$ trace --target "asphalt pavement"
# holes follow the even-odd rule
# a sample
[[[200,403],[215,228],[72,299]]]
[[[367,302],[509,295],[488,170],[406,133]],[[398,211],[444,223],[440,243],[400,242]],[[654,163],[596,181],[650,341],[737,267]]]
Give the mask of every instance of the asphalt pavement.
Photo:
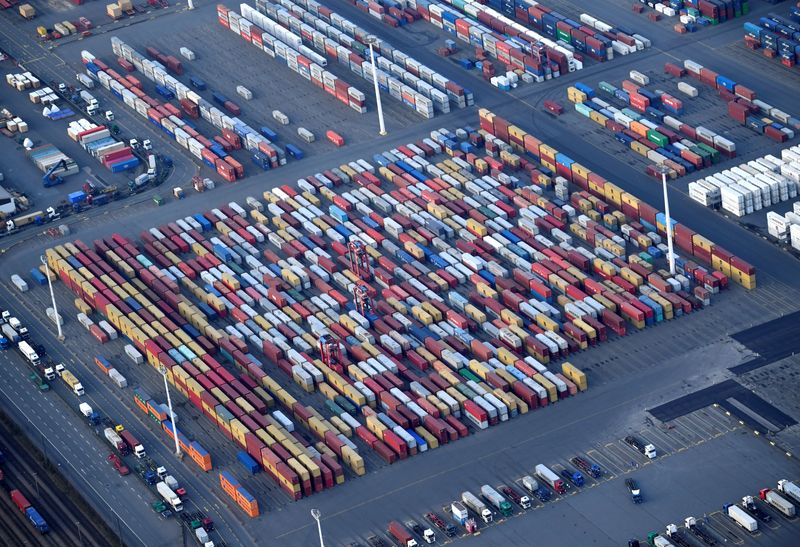
[[[747,296],[740,289],[719,298],[742,301],[760,312],[749,315],[746,306],[728,314],[686,319],[613,343],[605,353],[583,353],[575,362],[606,359],[611,372],[615,359],[636,364],[627,373],[590,388],[587,393],[419,457],[352,481],[249,523],[212,494],[212,487],[192,463],[172,465],[179,481],[185,482],[221,525],[228,544],[254,544],[256,537],[287,545],[312,545],[317,533],[307,511],[318,507],[331,540],[346,542],[370,529],[381,530],[390,518],[439,510],[465,488],[529,473],[536,463],[561,458],[620,437],[624,432],[641,429],[646,409],[715,380],[737,355],[728,344],[717,340],[734,325],[771,318],[761,309],[768,297],[778,305],[796,309],[790,288],[797,289],[798,262],[768,243],[690,200],[678,183],[670,194],[673,216],[758,267],[762,288]],[[759,439],[732,432],[643,468],[641,480],[651,482],[655,500],[644,507],[643,527],[636,526],[618,479],[572,496],[531,516],[512,519],[470,540],[482,544],[528,544],[532,534],[541,545],[587,544],[612,545],[682,518],[687,510],[711,514],[726,502],[787,475],[798,476],[796,464]],[[658,69],[666,61],[689,57],[740,80],[776,106],[791,107],[797,94],[792,80],[742,71],[735,57],[719,54],[741,37],[741,26],[736,21],[685,39],[656,25],[639,24],[657,47],[545,83],[502,93],[475,81],[476,100],[655,206],[661,199],[660,185],[589,143],[580,135],[565,132],[558,121],[544,115],[538,105],[546,98],[556,95],[562,102],[565,85],[607,74],[618,79],[632,68]],[[144,198],[115,203],[69,222],[76,236],[88,242],[116,230],[125,235],[250,195],[355,158],[370,158],[373,154],[418,139],[434,128],[478,124],[475,107],[394,131],[389,119],[390,136],[365,140],[265,173],[157,208]],[[77,414],[62,400],[36,392],[26,381],[25,365],[8,353],[2,355],[18,373],[2,379],[4,395],[14,401],[10,410],[22,424],[30,412],[46,438],[51,436],[89,462],[103,451],[104,441],[81,438]],[[103,486],[120,480],[102,459],[88,476],[75,466],[76,458],[62,458],[66,476],[79,485],[85,480],[98,490],[86,493],[110,519],[120,506],[147,524],[134,526],[146,545],[174,544],[176,533],[157,519],[147,503],[130,502],[126,488],[147,499],[145,487],[139,484],[110,489]],[[90,374],[85,380],[88,400],[125,423],[138,423],[155,458],[173,462],[169,445],[148,431],[133,408]],[[62,240],[33,237],[29,231],[2,240],[8,272],[24,272],[36,264],[43,249]],[[0,19],[0,33],[16,43],[11,45],[39,72],[63,76],[65,62],[27,43],[27,31],[13,28],[4,14]],[[35,319],[16,295],[12,297],[4,279],[0,292],[56,358],[72,363],[86,358],[55,343],[51,331],[45,334],[40,312]],[[468,81],[451,65],[421,48],[413,53],[422,61],[470,88]],[[775,533],[767,531],[755,544],[783,545],[798,532],[795,524]],[[630,20],[629,3],[599,0],[598,5],[616,5],[623,20]],[[751,19],[770,9],[762,6],[753,11]],[[374,114],[366,114],[362,123],[374,123]],[[39,404],[47,396],[56,409]],[[708,339],[692,338],[695,328]],[[187,168],[173,180],[190,176]],[[688,346],[679,345],[686,338],[693,340]],[[765,463],[749,467],[751,460]],[[392,30],[381,25],[381,34]]]

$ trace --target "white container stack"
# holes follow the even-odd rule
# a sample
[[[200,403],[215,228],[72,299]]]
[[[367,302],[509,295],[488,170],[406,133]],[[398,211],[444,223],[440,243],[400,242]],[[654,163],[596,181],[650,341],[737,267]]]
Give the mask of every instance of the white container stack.
[[[768,155],[695,181],[689,184],[689,194],[691,198],[708,207],[715,208],[719,207],[732,214],[740,217],[780,203],[796,197],[800,178],[800,145],[783,150],[780,158]],[[779,233],[781,226],[774,216],[771,216],[773,228],[769,233]]]

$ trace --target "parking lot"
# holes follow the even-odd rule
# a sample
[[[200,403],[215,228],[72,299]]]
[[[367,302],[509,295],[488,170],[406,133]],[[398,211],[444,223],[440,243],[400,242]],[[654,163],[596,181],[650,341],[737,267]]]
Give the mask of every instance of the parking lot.
[[[743,495],[754,495],[765,486],[771,487],[788,472],[796,473],[797,466],[785,456],[783,463],[772,464],[780,452],[755,436],[719,407],[709,406],[664,425],[649,425],[634,432],[642,441],[654,444],[658,453],[656,460],[647,458],[620,439],[607,439],[576,453],[562,454],[560,458],[542,462],[559,475],[563,469],[576,469],[569,460],[574,456],[581,456],[602,467],[602,476],[596,480],[583,473],[587,484],[579,489],[572,484],[565,495],[557,495],[543,503],[531,495],[533,506],[526,511],[514,504],[514,514],[505,518],[493,508],[493,521],[487,525],[474,513],[470,514],[479,524],[479,533],[469,537],[460,526],[456,538],[442,538],[437,542],[446,544],[462,539],[487,545],[505,541],[515,543],[524,540],[529,530],[536,529],[537,540],[548,545],[559,541],[576,541],[582,536],[599,545],[618,545],[637,537],[643,542],[650,531],[663,531],[667,524],[674,522],[681,526],[685,517],[694,515],[718,541],[750,545],[777,545],[798,533],[798,519],[786,519],[773,510],[767,509],[774,517],[765,529],[753,535],[744,532],[719,510],[721,504],[738,502]],[[530,494],[523,485],[521,473],[533,475],[533,466],[543,458],[528,455],[528,469],[512,471],[504,468],[494,468],[487,473],[476,471],[473,481],[458,481],[477,495],[485,482],[496,488],[501,484],[510,485],[522,494]],[[769,469],[737,473],[737,480],[722,478],[736,468],[707,455],[731,450],[735,449],[770,459]],[[345,536],[341,541],[368,544],[371,537],[389,538],[379,527],[355,536]],[[628,478],[635,478],[642,492],[643,504],[632,506],[624,481]],[[399,508],[392,518],[404,523],[411,520],[429,527],[422,514],[412,514]],[[702,495],[683,490],[695,480],[709,485]],[[450,502],[446,500],[431,509],[447,519],[451,513]],[[462,491],[451,489],[451,498],[458,499]],[[727,483],[718,488],[711,488],[718,481]],[[671,478],[679,471],[680,478],[674,483]],[[636,519],[631,519],[631,511],[637,511]],[[575,521],[575,513],[579,513],[583,518]]]

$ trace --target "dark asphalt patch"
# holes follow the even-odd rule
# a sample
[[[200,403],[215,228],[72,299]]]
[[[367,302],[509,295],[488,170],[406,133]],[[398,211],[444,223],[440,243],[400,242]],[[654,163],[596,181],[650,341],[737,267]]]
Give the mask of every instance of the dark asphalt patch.
[[[732,338],[754,352],[758,354],[758,357],[729,369],[734,374],[741,375],[785,358],[800,352],[800,311],[798,311],[732,335]]]
[[[728,399],[734,399],[747,408],[754,414],[758,415],[768,422],[781,429],[797,424],[795,420],[778,409],[757,395],[743,387],[737,381],[730,379],[687,395],[648,410],[649,413],[662,422],[669,422],[679,417],[716,403],[720,405],[754,430],[767,433],[767,428],[760,422],[747,413],[728,401]]]

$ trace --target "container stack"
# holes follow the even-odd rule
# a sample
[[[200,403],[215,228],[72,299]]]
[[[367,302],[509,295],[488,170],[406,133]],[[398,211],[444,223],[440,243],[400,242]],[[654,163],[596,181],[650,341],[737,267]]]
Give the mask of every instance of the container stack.
[[[62,152],[52,144],[45,144],[27,151],[28,156],[34,164],[41,172],[46,173],[52,168],[64,160],[65,165],[54,170],[52,175],[63,177],[79,173],[79,168],[76,162],[71,158]]]
[[[133,154],[133,150],[124,142],[118,141],[112,137],[109,129],[103,125],[98,125],[86,119],[82,119],[70,123],[67,131],[70,138],[79,144],[93,157],[114,173],[135,169],[140,164],[140,160]]]
[[[258,503],[252,495],[247,492],[233,476],[228,471],[224,471],[219,474],[220,483],[223,489],[245,512],[249,517],[254,518],[260,515],[259,510]]]
[[[366,43],[367,32],[338,14],[312,0],[279,0],[276,5],[266,0],[256,0],[256,10],[272,19],[301,37],[303,43],[323,54],[331,55],[336,52],[335,58],[356,74],[371,82],[372,74],[369,62],[369,53]],[[389,92],[391,96],[413,107],[420,113],[427,116],[428,102],[432,100],[434,111],[445,113],[450,112],[450,100],[459,109],[473,104],[472,93],[380,39],[373,46],[379,71],[378,76],[380,88]],[[289,13],[302,15],[302,22],[296,17],[289,15]]]
[[[800,6],[791,6],[786,18],[771,13],[759,19],[757,23],[749,22],[744,23],[745,39],[745,44],[752,49],[763,48],[764,55],[771,58],[778,58],[783,65],[790,68],[795,66],[800,58]]]
[[[749,0],[662,0],[648,3],[658,13],[668,17],[679,17],[680,23],[675,26],[675,30],[681,33],[697,31],[701,27],[716,25],[747,14],[750,10]]]
[[[776,205],[796,197],[800,186],[800,146],[783,149],[780,160],[771,154],[696,181],[689,184],[690,197],[707,206],[714,208],[720,207],[724,210],[739,217]],[[776,234],[770,229],[772,236],[783,232],[776,223]],[[773,222],[777,221],[773,215]]]
[[[283,149],[236,117],[229,116],[172,76],[166,73],[166,68],[157,61],[151,61],[117,38],[112,37],[112,49],[115,54],[131,62],[134,67],[159,86],[171,97],[180,100],[181,110],[168,102],[163,104],[138,90],[130,89],[135,97],[129,98],[137,112],[161,129],[209,167],[213,168],[226,180],[232,182],[244,176],[244,166],[221,148],[181,119],[184,111],[191,117],[201,117],[220,130],[227,130],[236,134],[240,139],[243,147],[251,152],[262,154],[267,160],[261,167],[275,168],[286,163],[286,156]],[[82,57],[89,73],[99,71],[96,58],[90,52],[82,52]],[[214,98],[218,103],[222,96]]]
[[[259,465],[294,500],[343,483],[345,466],[358,476],[366,473],[366,452],[371,451],[390,464],[470,435],[469,424],[480,430],[577,394],[588,386],[586,375],[562,360],[607,339],[700,310],[731,278],[752,289],[756,274],[750,266],[678,222],[671,225],[678,247],[699,260],[680,258],[675,276],[664,270],[666,222],[662,213],[487,110],[480,110],[480,129],[436,130],[416,142],[332,168],[264,192],[263,203],[249,198],[247,209],[234,202],[140,232],[136,243],[118,234],[94,241],[92,248],[78,240],[46,250],[50,267],[77,296],[129,340],[155,370],[163,366],[176,391],[199,409],[220,432]],[[137,389],[136,404],[186,444],[158,405]],[[548,192],[556,183],[567,200],[558,202]],[[700,265],[698,261],[715,264],[718,272]]]
[[[218,21],[222,25],[261,49],[270,56],[285,62],[289,68],[361,114],[366,113],[366,97],[362,92],[326,70],[317,62],[313,61],[307,53],[303,54],[298,51],[302,47],[302,41],[299,36],[295,35],[246,4],[241,5],[243,15],[239,15],[221,4],[217,6]]]
[[[795,117],[756,98],[755,92],[718,73],[691,60],[684,60],[684,66],[688,75],[715,89],[721,98],[727,103],[728,115],[743,125],[777,142],[784,142],[794,138],[796,131],[800,131],[800,119]]]
[[[623,80],[621,89],[605,81],[599,83],[598,88],[609,95],[608,100],[597,98],[594,88],[579,82],[567,89],[567,99],[574,103],[577,112],[614,133],[615,139],[651,161],[646,171],[649,175],[657,178],[661,176],[656,166],[667,166],[670,178],[682,176],[718,163],[722,156],[731,157],[736,156],[736,145],[731,141],[702,126],[693,127],[677,118],[683,111],[683,105],[680,100],[665,92],[653,93],[630,80]],[[650,80],[645,74],[636,73],[639,81]],[[607,101],[620,101],[627,105],[620,108]]]
[[[22,91],[29,88],[38,89],[41,85],[41,81],[29,72],[13,74],[12,73],[6,74],[6,83],[18,91]]]

